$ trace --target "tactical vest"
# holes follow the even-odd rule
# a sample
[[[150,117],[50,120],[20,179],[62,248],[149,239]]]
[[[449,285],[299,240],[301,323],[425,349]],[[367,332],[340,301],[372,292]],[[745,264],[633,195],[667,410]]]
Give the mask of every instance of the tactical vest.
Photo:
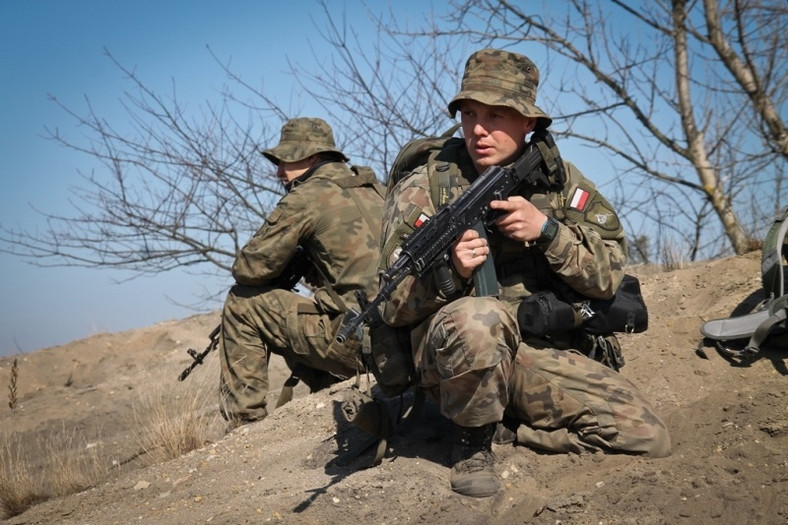
[[[492,272],[493,279],[513,290],[514,296],[507,296],[504,288],[502,299],[518,301],[523,299],[522,294],[539,288],[557,291],[547,311],[539,311],[540,315],[548,316],[559,306],[564,307],[569,316],[561,318],[559,325],[567,327],[554,333],[540,333],[539,337],[547,337],[554,346],[567,349],[574,348],[616,370],[625,365],[619,342],[614,332],[641,332],[647,329],[647,309],[641,294],[638,280],[628,274],[613,299],[605,301],[591,301],[579,295],[553,273],[539,248],[534,245],[524,251],[522,243],[498,236],[490,236],[488,240],[495,260],[488,258],[488,272]],[[622,236],[622,227],[612,208],[596,188],[572,163],[562,160],[565,180],[557,180],[548,176],[549,187],[523,189],[520,194],[547,216],[562,221],[589,224],[604,240],[619,241]],[[476,171],[462,139],[452,138],[445,141],[441,149],[430,153],[427,164],[431,200],[436,209],[454,199],[469,186],[476,175]],[[478,275],[486,269],[482,266],[474,275],[475,294],[480,295]],[[546,158],[561,158],[556,154],[542,152]],[[492,286],[485,283],[485,290]]]

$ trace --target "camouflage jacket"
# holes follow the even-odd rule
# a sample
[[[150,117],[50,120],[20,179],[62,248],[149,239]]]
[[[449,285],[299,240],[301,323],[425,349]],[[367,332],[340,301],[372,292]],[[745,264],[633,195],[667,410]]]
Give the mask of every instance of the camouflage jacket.
[[[500,291],[499,298],[515,306],[525,297],[539,290],[552,289],[565,297],[575,292],[593,298],[608,298],[612,296],[623,278],[626,253],[624,232],[617,214],[592,183],[571,163],[563,162],[568,178],[561,191],[521,193],[548,217],[553,217],[561,223],[558,235],[547,247],[540,247],[533,243],[521,243],[503,236],[494,227],[487,231]],[[418,168],[392,188],[386,197],[382,239],[383,247],[378,271],[385,271],[396,259],[402,239],[414,230],[414,224],[421,214],[432,216],[436,210],[436,204],[454,201],[477,175],[463,146],[460,151],[441,157],[454,159],[447,168],[436,161]],[[447,300],[438,290],[432,272],[419,279],[409,276],[398,287],[381,312],[385,321],[392,326],[403,326],[421,321],[439,309]],[[455,274],[455,284],[467,295],[474,295],[472,282],[464,281]],[[448,186],[435,191],[434,178],[452,172]]]
[[[373,297],[376,291],[376,264],[380,251],[378,242],[381,226],[384,190],[371,172],[357,174],[344,163],[330,162],[319,166],[280,200],[263,225],[237,255],[232,271],[235,281],[242,285],[264,286],[282,274],[301,244],[318,269],[318,274],[325,278],[346,306],[351,307],[357,304],[354,292],[360,289]],[[314,293],[316,303],[326,314],[343,312],[343,305],[335,304],[324,282]]]

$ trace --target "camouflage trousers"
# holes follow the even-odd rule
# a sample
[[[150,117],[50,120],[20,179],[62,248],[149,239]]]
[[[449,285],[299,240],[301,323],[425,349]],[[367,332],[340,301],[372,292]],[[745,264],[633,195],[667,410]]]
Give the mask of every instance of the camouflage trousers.
[[[333,382],[353,376],[356,372],[357,349],[350,344],[342,345],[333,342],[334,333],[340,324],[341,316],[320,314],[312,300],[288,290],[236,285],[228,293],[223,309],[221,337],[219,346],[221,363],[220,386],[220,408],[225,419],[232,421],[250,421],[262,419],[268,415],[266,397],[269,389],[268,368],[268,352],[282,356],[290,369],[314,391]]]
[[[418,371],[420,386],[440,404],[442,414],[461,426],[474,427],[501,421],[505,415],[518,421],[517,444],[557,452],[576,452],[591,451],[622,452],[660,457],[670,454],[670,438],[665,426],[649,403],[633,384],[622,375],[595,361],[575,352],[531,347],[522,342],[514,312],[516,308],[491,297],[465,297],[446,305],[412,332],[415,365]]]

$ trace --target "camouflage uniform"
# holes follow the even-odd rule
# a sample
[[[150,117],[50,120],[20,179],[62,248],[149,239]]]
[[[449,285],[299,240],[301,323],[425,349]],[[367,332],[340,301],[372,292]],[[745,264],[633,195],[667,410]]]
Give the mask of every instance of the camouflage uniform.
[[[519,444],[558,452],[613,451],[662,456],[669,454],[670,441],[666,428],[646,399],[625,377],[578,353],[544,347],[544,341],[521,340],[516,311],[520,300],[539,290],[568,288],[594,298],[610,298],[620,283],[626,261],[623,230],[615,211],[596,189],[571,163],[565,163],[568,179],[562,190],[521,193],[544,214],[560,222],[557,236],[547,244],[515,242],[492,228],[486,231],[501,293],[496,297],[476,297],[472,283],[454,274],[455,285],[464,292],[460,299],[448,300],[438,291],[433,275],[405,278],[382,311],[385,322],[394,326],[412,326],[411,339],[420,386],[439,402],[443,414],[461,427],[477,428],[509,418],[517,419],[516,439]],[[438,205],[455,199],[478,176],[464,145],[449,151],[448,145],[437,158],[404,179],[386,196],[381,270],[387,269],[396,259],[402,238],[412,232],[419,215],[433,216]],[[526,116],[538,118],[542,126],[550,125],[550,118],[534,104],[539,71],[525,56],[485,49],[469,58],[461,91],[448,106],[453,115],[462,100],[473,99],[489,105],[512,106]],[[450,183],[436,193],[430,182],[449,173]],[[518,78],[501,80],[501,70],[526,72]],[[508,97],[510,89],[530,92],[531,97]],[[497,90],[489,88],[491,83],[498,81]]]
[[[259,230],[238,254],[232,270],[236,283],[227,296],[222,316],[221,355],[221,385],[222,414],[230,421],[247,421],[261,419],[267,415],[266,396],[268,389],[268,352],[283,355],[289,367],[315,391],[333,380],[346,378],[355,374],[357,349],[352,342],[344,345],[331,343],[346,306],[356,304],[355,291],[360,290],[371,296],[376,292],[375,275],[384,190],[370,170],[359,175],[340,160],[319,163],[295,181]],[[348,159],[334,147],[333,134],[326,123],[318,119],[293,119],[284,125],[279,146],[262,153],[277,164],[281,160],[291,163],[318,153],[329,153],[338,160]],[[300,245],[315,265],[320,283],[311,299],[276,286],[275,282],[294,257]]]

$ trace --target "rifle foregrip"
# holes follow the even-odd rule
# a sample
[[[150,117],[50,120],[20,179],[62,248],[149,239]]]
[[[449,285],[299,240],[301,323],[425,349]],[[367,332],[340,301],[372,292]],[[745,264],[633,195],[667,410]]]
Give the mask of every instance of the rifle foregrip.
[[[450,270],[447,262],[443,262],[436,267],[435,273],[437,286],[443,295],[448,298],[454,295],[457,290]]]

